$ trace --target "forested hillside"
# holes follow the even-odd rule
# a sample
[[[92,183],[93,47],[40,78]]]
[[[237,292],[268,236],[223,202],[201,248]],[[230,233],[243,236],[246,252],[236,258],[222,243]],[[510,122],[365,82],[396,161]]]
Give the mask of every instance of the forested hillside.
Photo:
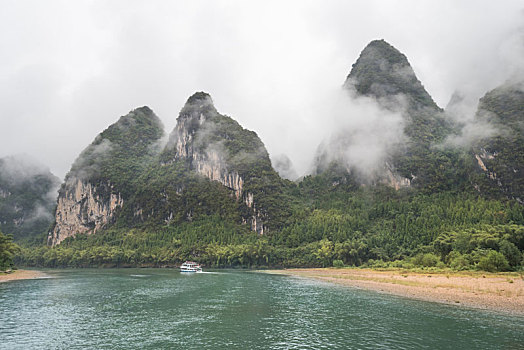
[[[11,234],[16,242],[34,242],[41,245],[44,241],[46,233],[53,221],[52,213],[56,203],[56,196],[60,181],[57,177],[52,174],[49,169],[28,156],[19,155],[0,159],[0,229],[4,232]]]
[[[343,87],[348,99],[363,99],[386,118],[398,116],[400,137],[387,145],[371,172],[363,172],[362,168],[337,151],[353,143],[356,130],[345,130],[321,146],[315,158],[315,173],[295,182],[282,179],[272,167],[267,150],[256,133],[245,129],[232,118],[218,113],[208,93],[198,92],[189,98],[179,114],[176,126],[165,143],[162,125],[150,109],[145,107],[132,111],[99,135],[75,162],[60,191],[53,230],[47,246],[26,246],[17,258],[19,263],[34,266],[174,266],[186,260],[194,260],[213,267],[296,266],[372,266],[478,268],[490,271],[516,270],[522,267],[524,246],[523,163],[523,96],[521,84],[505,85],[488,93],[481,99],[476,118],[496,131],[467,145],[452,146],[446,141],[451,137],[461,137],[463,127],[437,106],[416,76],[405,55],[383,40],[376,40],[367,45],[353,67]]]
[[[475,144],[473,149],[477,164],[477,171],[484,175],[476,179],[480,192],[516,199],[522,204],[524,203],[524,83],[508,83],[489,92],[480,100],[479,107],[476,118],[492,127],[491,135],[478,140]]]

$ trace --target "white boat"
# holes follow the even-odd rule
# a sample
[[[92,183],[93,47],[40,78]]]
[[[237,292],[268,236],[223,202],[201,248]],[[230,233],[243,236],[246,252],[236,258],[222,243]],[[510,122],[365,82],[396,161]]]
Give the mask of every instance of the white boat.
[[[198,272],[202,272],[202,268],[201,267],[198,263],[190,261],[185,261],[180,267],[180,271],[183,272],[193,272],[191,273]]]

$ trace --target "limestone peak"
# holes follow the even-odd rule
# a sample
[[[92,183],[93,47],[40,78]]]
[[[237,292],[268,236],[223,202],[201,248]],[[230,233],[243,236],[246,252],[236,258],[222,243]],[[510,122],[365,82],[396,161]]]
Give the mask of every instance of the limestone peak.
[[[353,90],[358,94],[380,98],[385,98],[397,95],[404,95],[419,105],[439,109],[431,97],[417,78],[406,56],[383,39],[371,41],[364,49],[357,60],[352,66],[352,68],[344,84],[345,89]]]
[[[202,114],[208,117],[215,115],[218,113],[214,106],[213,101],[211,97],[208,93],[204,92],[197,92],[190,96],[181,111],[179,118],[182,117],[186,118],[189,117],[200,117]]]
[[[207,93],[202,91],[198,92],[196,92],[188,98],[186,104],[190,104],[195,103],[199,101],[204,102],[210,102],[211,104],[213,103],[212,100],[211,96]]]

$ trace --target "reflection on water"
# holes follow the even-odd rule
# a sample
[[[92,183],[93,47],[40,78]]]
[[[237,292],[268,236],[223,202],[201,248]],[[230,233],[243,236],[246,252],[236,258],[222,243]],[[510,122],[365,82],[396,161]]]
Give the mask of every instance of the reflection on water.
[[[0,284],[0,349],[298,349],[521,349],[524,342],[524,318],[412,300],[292,277],[233,271],[181,275],[177,270],[155,269],[108,269],[104,270],[49,270],[50,279],[18,281]]]

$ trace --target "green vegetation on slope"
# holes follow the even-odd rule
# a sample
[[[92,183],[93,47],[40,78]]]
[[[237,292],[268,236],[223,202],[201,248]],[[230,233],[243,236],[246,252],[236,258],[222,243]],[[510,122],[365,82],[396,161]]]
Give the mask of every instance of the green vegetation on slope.
[[[41,248],[37,250],[25,250],[19,262],[25,264],[47,266],[84,266],[175,265],[189,259],[201,262],[208,266],[224,267],[237,266],[331,266],[339,260],[344,264],[357,266],[403,260],[417,266],[447,265],[457,269],[482,268],[489,269],[485,259],[493,259],[493,252],[501,253],[505,259],[494,269],[513,270],[521,266],[524,247],[524,208],[517,203],[483,199],[472,195],[459,195],[448,193],[425,195],[410,191],[396,191],[386,188],[348,190],[343,186],[339,188],[326,183],[322,185],[313,178],[305,181],[295,189],[302,199],[300,203],[295,203],[293,215],[282,230],[261,236],[249,231],[246,226],[236,224],[217,216],[201,216],[197,221],[152,227],[111,229],[99,234],[68,239],[56,248]],[[410,257],[416,258],[412,263]]]
[[[481,191],[498,197],[503,196],[511,198],[516,198],[524,203],[524,88],[522,84],[506,84],[487,93],[480,101],[477,119],[489,122],[492,128],[493,136],[483,138],[474,145],[473,152],[479,156],[486,167],[488,171],[484,173],[477,166],[477,176],[474,180],[479,186]]]
[[[114,190],[121,193],[127,198],[134,192],[136,178],[152,161],[158,152],[159,140],[164,135],[162,123],[149,107],[141,107],[120,118],[117,122],[109,127],[96,137],[92,144],[83,151],[73,165],[66,177],[66,184],[72,179],[88,180],[94,184],[105,184],[109,181],[114,186]]]
[[[5,271],[13,267],[13,260],[14,256],[18,253],[20,249],[17,245],[12,242],[12,236],[8,235],[4,235],[0,230],[0,271]]]
[[[352,67],[352,69],[346,80],[345,86],[354,88],[358,94],[380,98],[389,98],[400,94],[409,97],[408,104],[438,110],[438,107],[419,81],[409,63],[405,55],[383,40],[374,40],[368,44]]]
[[[59,179],[46,168],[27,156],[15,156],[0,159],[0,227],[3,231],[13,235],[15,242],[40,244],[44,241],[47,231],[53,220],[52,215],[53,208],[56,204],[56,197],[59,184]]]

